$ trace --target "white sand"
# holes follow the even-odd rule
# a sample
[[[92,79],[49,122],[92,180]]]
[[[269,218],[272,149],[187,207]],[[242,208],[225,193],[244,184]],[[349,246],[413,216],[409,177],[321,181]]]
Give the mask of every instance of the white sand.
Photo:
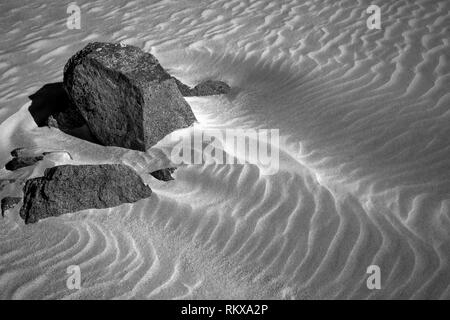
[[[24,179],[41,175],[45,167],[66,163],[126,163],[139,171],[155,192],[150,199],[108,210],[92,210],[44,220],[34,225],[24,225],[15,208],[0,220],[0,298],[284,298],[288,299],[321,298],[385,299],[390,298],[450,298],[450,112],[450,4],[448,0],[345,1],[323,0],[310,1],[228,0],[200,1],[77,1],[82,10],[82,30],[66,29],[66,4],[55,0],[7,0],[0,3],[1,42],[0,47],[0,163],[7,163],[11,149],[23,146],[45,151],[66,149],[73,157],[73,161],[64,153],[53,154],[34,168],[25,168],[13,173],[0,170],[0,178]],[[177,180],[164,184],[146,174],[167,164],[159,150],[170,150],[170,143],[163,142],[145,154],[118,148],[101,147],[48,128],[37,128],[28,110],[29,96],[48,83],[62,81],[62,68],[69,57],[90,41],[125,41],[154,54],[175,75],[191,85],[207,77],[227,81],[234,89],[227,97],[188,98],[202,128],[277,128],[282,138],[280,173],[265,177],[256,165],[194,165],[181,167],[175,174]],[[365,9],[372,3],[381,6],[383,30],[367,30]],[[74,292],[66,288],[66,267],[79,264],[82,274],[82,289]],[[366,268],[373,263],[381,267],[382,290],[368,290]],[[6,187],[0,196],[19,194],[13,187]]]

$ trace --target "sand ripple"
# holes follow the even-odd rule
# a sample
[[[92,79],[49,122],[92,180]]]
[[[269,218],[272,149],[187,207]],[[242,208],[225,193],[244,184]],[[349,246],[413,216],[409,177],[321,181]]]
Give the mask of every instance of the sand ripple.
[[[352,299],[450,298],[450,182],[448,178],[450,151],[449,137],[450,69],[450,3],[446,0],[350,1],[241,1],[180,2],[164,1],[95,4],[79,1],[87,27],[75,33],[65,28],[65,20],[44,1],[35,1],[17,10],[18,2],[4,1],[0,5],[4,33],[0,55],[1,82],[0,87],[0,136],[5,137],[0,146],[0,159],[5,163],[10,149],[23,145],[70,152],[74,163],[118,162],[136,167],[155,192],[150,199],[108,210],[86,211],[24,227],[14,210],[0,221],[0,298],[147,298],[154,299],[215,298]],[[177,171],[175,181],[165,184],[148,177],[148,169],[163,167],[162,152],[172,147],[164,143],[144,154],[113,148],[102,148],[46,128],[36,128],[24,105],[28,97],[44,83],[60,81],[62,67],[70,54],[92,40],[125,41],[157,54],[168,70],[190,84],[209,77],[228,81],[234,90],[226,97],[188,98],[203,128],[273,128],[281,130],[280,173],[266,177],[256,165],[186,165]],[[379,4],[382,14],[383,30],[367,30],[365,9],[371,4]],[[72,291],[66,287],[67,266],[79,264],[82,274],[82,290]],[[366,287],[368,265],[379,265],[382,272],[382,289],[372,291]],[[17,173],[19,180],[38,175],[42,168]],[[41,17],[57,17],[44,25]],[[28,8],[26,21],[17,18]],[[52,159],[53,163],[68,162],[64,159]]]

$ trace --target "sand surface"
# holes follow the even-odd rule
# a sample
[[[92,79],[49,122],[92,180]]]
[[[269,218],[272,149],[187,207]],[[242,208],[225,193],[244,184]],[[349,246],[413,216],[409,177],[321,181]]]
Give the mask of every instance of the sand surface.
[[[87,210],[25,226],[14,208],[0,222],[0,298],[73,299],[89,298],[208,299],[327,299],[450,298],[450,2],[446,0],[356,0],[338,1],[330,0],[96,1],[77,0],[82,16],[81,30],[66,29],[68,0],[3,0],[0,4],[0,162],[3,166],[10,158],[9,151],[20,146],[36,151],[55,151],[36,166],[12,172],[0,169],[0,178],[24,180],[41,175],[45,168],[65,163],[125,163],[136,169],[155,192],[149,199],[107,210]],[[50,128],[37,127],[28,109],[32,103],[28,97],[47,84],[61,82],[63,67],[69,57],[91,41],[122,41],[152,52],[172,74],[191,85],[208,78],[226,81],[234,88],[229,95],[187,99],[199,121],[197,129],[257,128],[280,129],[280,170],[275,175],[265,175],[257,165],[226,165],[222,164],[184,165],[176,171],[174,181],[162,184],[147,173],[170,164],[162,155],[174,146],[168,138],[144,153],[97,145]],[[69,290],[66,286],[67,266],[79,264],[82,274],[82,290]],[[366,9],[371,3],[381,6],[382,30],[368,30]],[[382,290],[369,290],[366,285],[368,265],[381,267]],[[21,189],[7,184],[0,196],[19,195]]]

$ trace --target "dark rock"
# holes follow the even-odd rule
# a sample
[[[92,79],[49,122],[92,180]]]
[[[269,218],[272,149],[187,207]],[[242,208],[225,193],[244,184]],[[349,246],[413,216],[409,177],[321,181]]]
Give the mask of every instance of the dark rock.
[[[82,127],[87,124],[84,119],[76,108],[68,106],[64,110],[56,112],[50,115],[47,121],[47,126],[57,128],[64,132],[72,130],[78,128]]]
[[[207,80],[198,84],[193,88],[191,88],[174,77],[173,78],[177,85],[179,90],[183,96],[187,97],[196,96],[207,96],[225,94],[229,93],[231,89],[225,82],[212,80]]]
[[[6,211],[16,206],[22,199],[18,197],[6,197],[1,200],[1,213],[3,217]]]
[[[15,149],[14,149],[10,152],[11,156],[16,158],[19,157],[29,156],[30,155],[25,148],[17,148]]]
[[[14,171],[21,168],[34,165],[36,163],[44,158],[41,154],[40,156],[30,156],[16,157],[11,160],[5,165],[5,169],[9,170],[10,171]]]
[[[71,100],[86,121],[93,135],[104,145],[121,147],[144,151],[175,130],[188,127],[194,123],[196,119],[190,107],[180,93],[175,80],[163,69],[156,58],[152,55],[143,51],[137,47],[106,43],[90,43],[70,59],[64,69],[64,86]]]
[[[38,152],[37,153],[36,149],[30,148],[16,148],[10,152],[11,156],[15,158],[23,158],[40,156],[43,154]]]
[[[192,91],[193,89],[188,86],[180,81],[180,80],[174,77],[172,77],[175,81],[179,90],[183,96],[192,96]]]
[[[25,148],[17,148],[11,151],[11,156],[14,158],[8,162],[5,166],[5,169],[12,171],[25,167],[33,165],[44,158],[44,156],[40,154],[37,154]]]
[[[116,164],[104,164],[100,165],[65,165],[53,167],[46,170],[43,177],[34,178],[27,181],[24,188],[24,202],[19,214],[27,223],[34,223],[41,219],[92,208],[100,209],[114,207],[124,203],[132,203],[144,198],[149,198],[152,192],[150,188],[144,184],[142,180],[136,172],[128,166]]]
[[[174,180],[174,178],[170,175],[178,168],[164,168],[166,169],[161,169],[150,173],[152,176],[159,180],[163,181],[167,181]]]
[[[218,81],[208,80],[199,84],[192,89],[191,95],[194,96],[206,96],[215,95],[226,94],[230,92],[231,88],[225,83],[221,81]]]

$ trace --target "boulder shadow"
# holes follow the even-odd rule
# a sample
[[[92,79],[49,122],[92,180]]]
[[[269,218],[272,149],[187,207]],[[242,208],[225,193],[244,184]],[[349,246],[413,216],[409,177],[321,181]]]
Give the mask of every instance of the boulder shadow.
[[[33,118],[38,127],[54,127],[69,135],[97,144],[101,144],[92,134],[87,124],[81,115],[71,102],[70,99],[65,90],[62,82],[46,84],[36,92],[29,96],[29,97],[32,102],[28,110]]]

